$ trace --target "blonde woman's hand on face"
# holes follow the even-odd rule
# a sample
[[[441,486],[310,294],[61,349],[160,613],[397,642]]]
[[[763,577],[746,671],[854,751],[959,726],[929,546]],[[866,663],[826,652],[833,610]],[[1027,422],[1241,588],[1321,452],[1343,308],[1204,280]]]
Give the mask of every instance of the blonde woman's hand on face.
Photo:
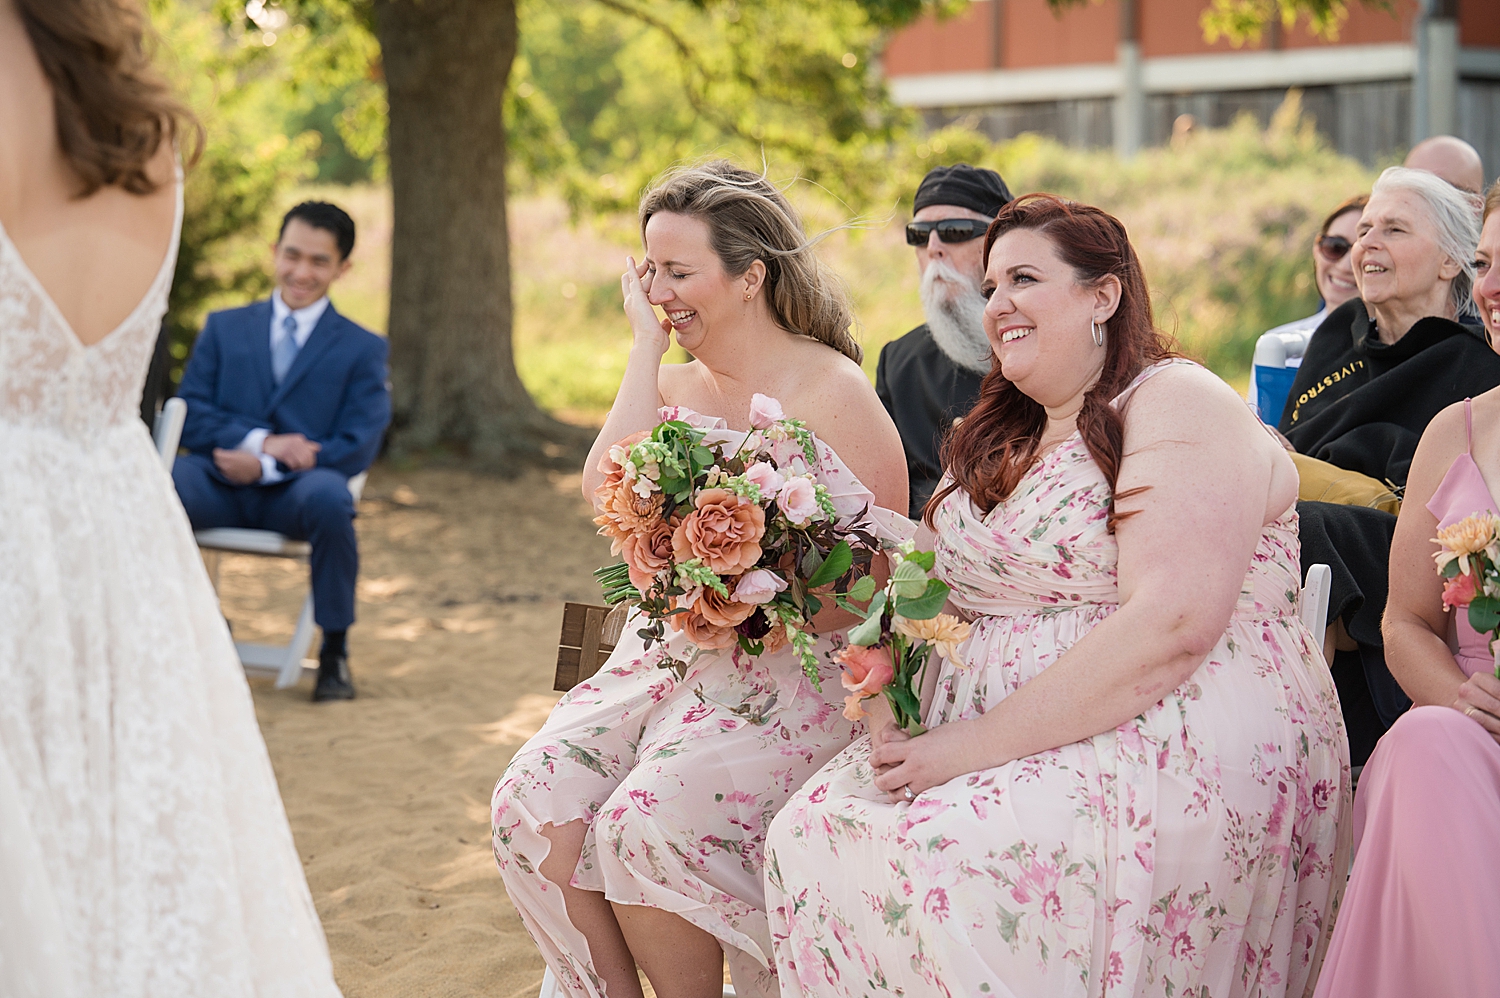
[[[1468,678],[1460,688],[1458,697],[1452,706],[1478,723],[1500,744],[1500,679],[1488,672],[1481,671]]]
[[[627,256],[627,269],[622,276],[623,307],[632,329],[634,346],[655,351],[659,355],[664,355],[670,346],[671,325],[669,320],[658,316],[649,299],[652,276],[645,263],[637,264],[632,256]]]

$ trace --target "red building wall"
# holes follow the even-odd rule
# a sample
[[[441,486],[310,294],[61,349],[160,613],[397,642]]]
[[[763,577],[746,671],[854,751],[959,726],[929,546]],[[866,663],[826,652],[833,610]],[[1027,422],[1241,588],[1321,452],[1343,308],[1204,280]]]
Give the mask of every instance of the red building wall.
[[[1044,0],[1001,0],[999,66],[996,62],[994,0],[973,0],[962,14],[942,22],[926,17],[895,34],[883,54],[887,76],[987,70],[996,68],[1019,69],[1114,61],[1120,14],[1116,0],[1074,4],[1058,16]],[[1243,50],[1409,42],[1418,7],[1417,0],[1395,0],[1391,12],[1352,0],[1348,17],[1334,43],[1314,37],[1301,22],[1290,31],[1277,27]],[[1147,58],[1238,51],[1225,39],[1209,45],[1204,39],[1199,17],[1208,5],[1206,0],[1138,0],[1142,52]],[[1500,0],[1458,0],[1461,45],[1500,47]]]

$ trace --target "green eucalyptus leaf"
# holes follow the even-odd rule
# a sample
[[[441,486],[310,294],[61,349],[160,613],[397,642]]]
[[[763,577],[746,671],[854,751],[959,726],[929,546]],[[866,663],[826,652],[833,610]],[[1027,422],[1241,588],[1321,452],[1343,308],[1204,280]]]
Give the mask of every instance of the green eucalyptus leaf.
[[[851,600],[862,603],[868,601],[873,597],[875,590],[875,581],[873,576],[866,575],[857,580],[849,589],[846,595]]]
[[[1481,595],[1477,595],[1469,605],[1468,614],[1470,624],[1477,633],[1484,634],[1493,633],[1500,625],[1500,599]]]
[[[912,620],[930,619],[940,612],[947,599],[951,588],[944,583],[935,579],[929,581],[923,593],[915,598],[903,599],[899,598],[893,602],[893,609],[896,614]]]
[[[873,614],[848,632],[848,639],[851,644],[868,647],[879,642],[882,631],[882,617],[878,614]]]

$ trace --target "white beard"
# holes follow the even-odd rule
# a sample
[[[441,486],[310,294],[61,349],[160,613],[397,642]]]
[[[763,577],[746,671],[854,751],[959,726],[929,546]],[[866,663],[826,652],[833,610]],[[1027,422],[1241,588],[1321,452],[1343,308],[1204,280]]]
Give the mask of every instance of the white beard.
[[[986,375],[992,367],[993,354],[991,346],[983,331],[982,318],[986,302],[975,281],[940,259],[930,261],[921,281],[920,296],[925,316],[934,341],[943,354],[963,369]]]

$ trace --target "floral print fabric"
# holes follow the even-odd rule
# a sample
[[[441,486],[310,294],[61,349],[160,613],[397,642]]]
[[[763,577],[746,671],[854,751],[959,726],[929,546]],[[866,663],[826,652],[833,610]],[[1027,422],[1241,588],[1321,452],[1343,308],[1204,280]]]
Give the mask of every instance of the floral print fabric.
[[[1104,996],[1300,996],[1311,987],[1347,865],[1340,818],[1349,806],[1347,747],[1337,696],[1317,643],[1296,616],[1299,577],[1295,511],[1290,510],[1263,532],[1230,625],[1218,645],[1188,681],[1157,705],[1111,732],[959,778],[894,806],[873,786],[867,737],[845,750],[795,795],[771,827],[767,848],[767,898],[783,995]],[[983,714],[1051,664],[1118,606],[1115,540],[1106,527],[1109,487],[1077,435],[1041,460],[1007,501],[982,517],[962,491],[949,496],[936,515],[938,574],[954,588],[953,602],[977,616],[960,671],[944,664],[927,725]]]
[[[603,669],[563,697],[542,729],[516,753],[494,791],[492,802],[493,850],[507,891],[550,967],[571,994],[599,997],[604,991],[591,966],[587,940],[569,923],[559,890],[538,871],[551,846],[539,828],[583,819],[590,827],[572,883],[620,903],[648,905],[673,912],[721,940],[739,995],[775,995],[776,988],[761,876],[764,837],[771,820],[798,787],[855,737],[856,729],[842,715],[837,667],[828,663],[826,639],[817,643],[823,693],[812,687],[790,647],[753,658],[734,648],[693,652],[682,633],[669,632],[667,647],[674,656],[691,662],[683,681],[656,665],[661,649],[645,650],[633,616]],[[818,476],[842,517],[856,516],[875,500],[827,445],[817,440]],[[676,407],[662,409],[661,419],[683,419],[735,440],[742,437],[719,421]],[[881,531],[898,540],[911,526],[904,518],[873,507],[869,513]]]

